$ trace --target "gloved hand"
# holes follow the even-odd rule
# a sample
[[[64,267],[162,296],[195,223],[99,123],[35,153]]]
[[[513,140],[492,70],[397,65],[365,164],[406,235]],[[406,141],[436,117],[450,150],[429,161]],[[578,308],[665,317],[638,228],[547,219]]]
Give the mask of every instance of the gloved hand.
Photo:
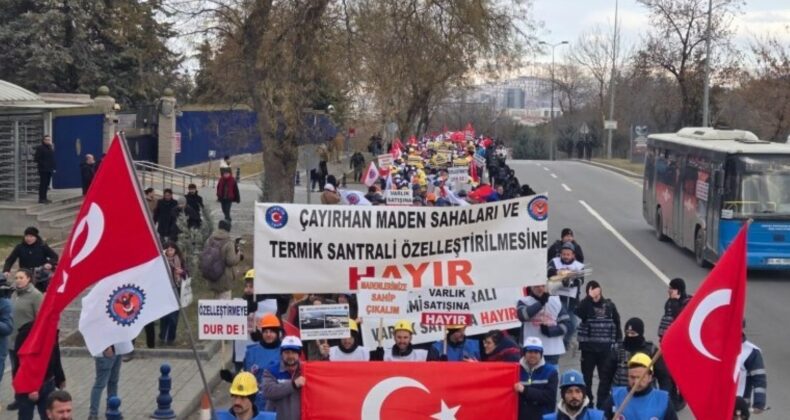
[[[222,369],[221,371],[220,369],[220,378],[224,381],[229,383],[233,383],[234,376],[231,371],[226,369]]]
[[[567,278],[566,278],[561,281],[563,287],[570,287],[571,285],[571,280]]]
[[[384,355],[384,349],[381,347],[379,347],[374,350],[370,352],[370,360],[373,361],[383,361]]]
[[[545,336],[549,336],[550,333],[549,326],[545,324],[541,324],[540,326],[540,330],[543,335]]]
[[[448,356],[445,354],[444,354],[440,356],[439,361],[448,361]]]

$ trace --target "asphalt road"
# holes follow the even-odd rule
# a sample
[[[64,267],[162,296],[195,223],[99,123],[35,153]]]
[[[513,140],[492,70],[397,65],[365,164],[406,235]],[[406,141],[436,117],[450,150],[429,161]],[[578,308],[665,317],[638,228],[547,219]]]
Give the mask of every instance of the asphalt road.
[[[667,281],[675,276],[685,278],[690,294],[694,292],[710,270],[696,266],[692,254],[679,248],[670,242],[660,242],[655,239],[652,229],[643,218],[641,206],[642,182],[585,163],[568,161],[509,161],[521,183],[528,183],[536,192],[548,191],[550,206],[550,238],[558,238],[563,227],[571,227],[585,254],[585,263],[593,267],[592,279],[598,280],[602,285],[604,295],[616,303],[623,322],[636,315],[645,321],[646,337],[650,340],[657,340],[657,328],[667,294]],[[790,411],[790,328],[787,323],[790,319],[790,275],[786,273],[750,273],[748,279],[747,314],[747,337],[763,350],[768,374],[768,405],[772,408],[756,419],[785,419]],[[563,358],[560,365],[578,367],[577,359]],[[693,419],[687,408],[682,413],[682,419]],[[634,254],[642,253],[644,261]]]

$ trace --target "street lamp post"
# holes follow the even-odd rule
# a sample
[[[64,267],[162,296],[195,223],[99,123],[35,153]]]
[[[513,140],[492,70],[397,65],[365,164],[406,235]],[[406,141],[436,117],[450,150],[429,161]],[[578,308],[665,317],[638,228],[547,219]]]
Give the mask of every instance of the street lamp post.
[[[551,80],[551,99],[550,118],[550,122],[553,132],[554,130],[554,95],[555,79],[554,75],[555,57],[555,49],[557,46],[564,45],[568,44],[568,41],[563,41],[553,44],[541,40],[540,45],[550,46],[552,50]],[[556,140],[553,135],[550,142],[550,159],[555,161],[556,149]]]

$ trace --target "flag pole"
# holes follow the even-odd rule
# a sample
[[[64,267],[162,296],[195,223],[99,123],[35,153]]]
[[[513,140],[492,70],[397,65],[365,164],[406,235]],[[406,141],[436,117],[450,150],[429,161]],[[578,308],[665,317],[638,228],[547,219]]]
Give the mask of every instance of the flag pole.
[[[159,237],[154,231],[151,216],[145,206],[140,195],[142,188],[133,165],[130,160],[130,152],[125,138],[125,134],[122,130],[118,135],[122,147],[127,167],[130,171],[138,192],[137,195],[141,208],[148,217],[148,224],[150,232],[154,238],[159,250],[159,253],[167,269],[170,285],[179,308],[178,311],[185,326],[193,356],[196,362],[207,399],[208,399],[211,411],[211,419],[216,420],[215,406],[211,397],[211,390],[206,379],[205,373],[197,352],[196,347],[195,340],[192,333],[190,324],[182,308],[179,294],[176,289],[172,271],[162,250],[162,244]]]
[[[637,387],[632,386],[623,402],[618,408],[616,412],[613,417],[613,419],[619,419],[621,416],[627,405],[633,397]],[[640,377],[639,376],[638,382],[641,382],[647,374],[653,367],[661,356],[662,354],[662,350],[660,347],[656,353],[652,358],[650,364]]]

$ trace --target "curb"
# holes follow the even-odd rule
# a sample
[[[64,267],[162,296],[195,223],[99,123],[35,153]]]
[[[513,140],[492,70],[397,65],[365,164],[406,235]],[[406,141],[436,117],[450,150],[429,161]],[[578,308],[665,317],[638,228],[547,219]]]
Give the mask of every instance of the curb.
[[[610,165],[598,162],[576,159],[571,160],[575,162],[580,162],[589,165],[594,166],[614,172],[622,175],[628,177],[643,180],[643,176],[639,174],[620,168]]]
[[[133,357],[143,359],[193,359],[194,355],[191,349],[183,349],[171,348],[159,349],[135,348]],[[211,360],[213,356],[219,353],[219,349],[221,345],[220,341],[212,341],[196,351],[201,361],[206,361]],[[61,347],[61,356],[66,357],[92,357],[86,347],[76,347],[70,346],[68,347]]]

